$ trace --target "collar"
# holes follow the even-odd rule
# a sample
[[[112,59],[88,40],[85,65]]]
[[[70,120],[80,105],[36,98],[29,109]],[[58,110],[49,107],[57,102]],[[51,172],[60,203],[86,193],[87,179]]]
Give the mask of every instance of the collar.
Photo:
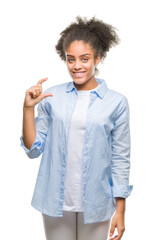
[[[103,79],[96,78],[96,80],[99,85],[99,87],[95,90],[92,91],[91,89],[91,93],[95,93],[102,99],[104,96],[107,90],[107,86],[105,80]],[[66,86],[66,90],[64,90],[68,93],[74,90],[77,91],[77,90],[74,84],[74,81],[70,81],[72,82],[68,82]]]

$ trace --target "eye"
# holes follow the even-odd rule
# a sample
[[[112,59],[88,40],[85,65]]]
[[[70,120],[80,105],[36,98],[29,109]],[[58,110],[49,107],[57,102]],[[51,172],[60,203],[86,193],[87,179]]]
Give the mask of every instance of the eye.
[[[71,63],[72,61],[73,63],[74,59],[68,59],[67,61]]]
[[[87,58],[83,58],[82,60],[83,62],[87,62],[89,60]]]

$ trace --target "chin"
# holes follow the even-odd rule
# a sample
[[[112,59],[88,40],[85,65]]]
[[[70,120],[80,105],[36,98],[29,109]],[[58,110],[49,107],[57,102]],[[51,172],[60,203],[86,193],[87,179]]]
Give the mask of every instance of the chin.
[[[73,78],[73,81],[77,84],[81,84],[79,85],[84,84],[88,81],[87,80],[79,79],[77,79]]]
[[[84,84],[89,81],[92,77],[91,75],[91,77],[81,78],[74,78],[73,76],[73,81],[77,84]]]

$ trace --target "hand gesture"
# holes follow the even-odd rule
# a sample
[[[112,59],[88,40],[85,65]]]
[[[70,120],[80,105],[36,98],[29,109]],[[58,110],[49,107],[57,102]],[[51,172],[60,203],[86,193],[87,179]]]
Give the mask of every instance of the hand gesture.
[[[36,85],[29,88],[26,92],[24,103],[24,107],[28,108],[32,108],[37,104],[44,98],[46,97],[53,96],[51,93],[47,93],[41,94],[42,92],[42,83],[48,79],[49,78],[42,78],[44,79],[39,80],[37,84]]]

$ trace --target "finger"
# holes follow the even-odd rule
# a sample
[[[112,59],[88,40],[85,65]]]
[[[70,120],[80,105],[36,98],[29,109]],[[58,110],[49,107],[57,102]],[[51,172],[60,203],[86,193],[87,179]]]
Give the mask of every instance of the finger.
[[[115,240],[120,240],[123,234],[124,230],[120,229],[118,229],[118,235],[117,235]]]
[[[42,94],[38,96],[40,100],[41,100],[47,97],[52,97],[54,95],[50,93],[45,93],[43,94]]]
[[[117,240],[118,235],[116,235],[112,238],[109,238],[109,240]]]
[[[114,233],[115,229],[115,225],[112,223],[111,225],[110,232],[109,236],[112,237]]]
[[[36,89],[35,90],[35,91],[38,97],[42,92],[40,88]]]
[[[36,93],[34,88],[31,92],[33,98],[36,98]]]
[[[37,85],[32,88],[36,91],[36,92],[40,94],[41,92],[42,94],[42,86],[41,85]]]
[[[37,86],[33,86],[27,90],[26,93],[28,94],[29,93],[33,93],[35,91],[39,91],[37,90],[41,91],[43,89],[41,87]]]
[[[41,94],[43,90],[42,91],[42,86],[43,85],[39,84],[37,86],[39,90],[40,88]]]
[[[113,236],[112,229],[109,235],[111,238]]]
[[[40,102],[43,98],[51,96],[50,97],[54,96],[50,93],[44,93],[46,94],[41,94],[36,98],[35,98],[34,102],[35,100],[35,105]]]
[[[39,96],[42,92],[42,90],[40,88],[36,87],[35,87],[30,91],[32,92],[32,96],[35,98]]]
[[[45,78],[43,78],[38,81],[36,85],[39,84],[41,84],[49,78],[47,77]]]
[[[113,238],[108,239],[111,240],[120,240],[123,234],[122,232],[119,232],[117,236],[116,234]]]
[[[39,96],[40,94],[38,89],[34,89],[32,93],[33,93],[33,97],[35,98]]]

